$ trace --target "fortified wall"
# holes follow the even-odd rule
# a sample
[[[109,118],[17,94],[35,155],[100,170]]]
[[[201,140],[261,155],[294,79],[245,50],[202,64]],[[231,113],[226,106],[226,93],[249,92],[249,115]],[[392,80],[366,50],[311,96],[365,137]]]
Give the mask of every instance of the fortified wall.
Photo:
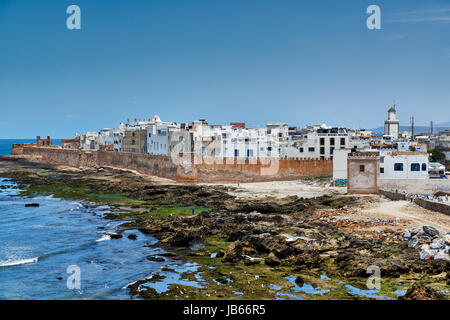
[[[209,161],[198,161],[191,155],[174,161],[171,157],[145,154],[114,152],[103,149],[98,151],[87,151],[71,149],[65,149],[53,146],[47,147],[36,146],[35,144],[13,144],[12,155],[22,155],[38,157],[40,161],[76,167],[99,167],[106,166],[124,169],[134,170],[140,173],[171,179],[180,182],[229,183],[293,180],[308,177],[327,176],[332,174],[332,160],[310,159],[282,159],[276,160],[262,159],[254,160],[229,158],[220,163]]]

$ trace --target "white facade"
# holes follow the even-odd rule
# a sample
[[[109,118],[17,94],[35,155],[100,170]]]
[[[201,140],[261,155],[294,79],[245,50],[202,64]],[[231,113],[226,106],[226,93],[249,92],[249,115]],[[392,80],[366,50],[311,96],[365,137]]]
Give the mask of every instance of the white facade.
[[[80,136],[80,148],[83,150],[99,150],[99,146],[100,136],[98,132],[88,132],[85,134]]]
[[[428,154],[419,152],[401,152],[391,151],[393,152],[380,151],[380,179],[428,179]]]
[[[165,156],[169,155],[169,135],[168,130],[169,132],[168,126],[164,124],[154,123],[156,124],[150,124],[147,128],[147,153],[155,155],[165,155]]]
[[[348,174],[347,170],[348,168],[347,163],[347,159],[348,155],[351,151],[351,149],[339,149],[334,151],[333,162],[333,181],[340,180],[338,179],[347,180],[348,178]]]
[[[102,128],[99,134],[99,144],[102,145],[114,145],[114,131],[113,129],[105,128],[103,130]]]
[[[189,153],[193,151],[192,138],[192,133],[188,130],[184,128],[174,127],[176,128],[169,128],[168,135],[168,141],[169,147],[168,151],[169,155],[177,157],[181,153]]]
[[[393,137],[392,138],[392,139],[397,140],[399,136],[399,120],[396,119],[396,112],[395,107],[396,106],[392,107],[388,110],[388,118],[385,122],[384,129],[384,135]]]
[[[118,130],[114,130],[113,132],[114,144],[114,151],[117,152],[123,152],[123,138],[125,134],[126,129],[126,125],[125,125],[121,123]]]
[[[320,127],[308,127],[303,130],[301,134],[297,135],[290,135],[286,143],[282,143],[280,154],[281,157],[294,158],[313,158],[317,159],[321,158],[326,159],[333,158],[334,150],[345,149],[352,147],[350,143],[352,140],[351,135],[345,128],[333,128],[323,125]],[[361,144],[358,142],[354,144]]]

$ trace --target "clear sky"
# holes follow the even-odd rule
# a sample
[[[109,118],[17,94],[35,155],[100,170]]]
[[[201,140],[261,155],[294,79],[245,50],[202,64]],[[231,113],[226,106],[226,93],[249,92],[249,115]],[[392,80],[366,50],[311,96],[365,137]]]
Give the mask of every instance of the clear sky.
[[[401,125],[409,125],[409,116],[414,115],[417,125],[450,121],[450,0],[373,0],[367,1],[357,0],[136,0],[132,1],[94,0],[0,0],[0,138],[27,138],[39,135],[59,138],[107,127],[115,127],[128,118],[148,118],[156,114],[164,121],[185,122],[205,118],[211,123],[245,122],[250,126],[263,126],[270,121],[281,121],[300,126],[313,123],[323,123],[360,128],[382,127],[389,106],[395,100]],[[76,3],[81,9],[81,30],[68,30],[66,26],[66,7]],[[381,30],[367,30],[367,6],[375,4],[381,7]]]

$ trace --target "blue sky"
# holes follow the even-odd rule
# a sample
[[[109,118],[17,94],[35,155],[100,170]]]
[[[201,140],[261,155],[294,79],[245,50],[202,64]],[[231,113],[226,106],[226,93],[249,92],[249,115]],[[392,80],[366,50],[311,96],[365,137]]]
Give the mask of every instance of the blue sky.
[[[401,125],[408,125],[410,116],[414,115],[417,125],[450,121],[450,1],[438,0],[343,1],[257,0],[144,0],[130,1],[70,0],[0,0],[0,138],[25,138],[43,135],[70,137],[77,133],[112,127],[129,118],[146,118],[158,114],[162,120],[181,122],[206,118],[212,123],[245,122],[250,126],[263,126],[270,121],[281,121],[300,126],[313,123],[323,123],[361,128],[381,127],[387,115],[388,106],[396,100]],[[368,30],[366,26],[366,8],[372,4],[380,5],[382,30]],[[66,7],[76,3],[81,9],[81,30],[67,30],[66,25]]]

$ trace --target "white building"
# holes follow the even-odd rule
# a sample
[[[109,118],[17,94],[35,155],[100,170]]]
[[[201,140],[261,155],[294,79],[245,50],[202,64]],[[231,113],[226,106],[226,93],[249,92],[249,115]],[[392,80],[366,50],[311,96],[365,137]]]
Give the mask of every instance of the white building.
[[[126,130],[128,126],[122,123],[120,123],[118,130],[114,130],[113,132],[114,144],[114,151],[117,152],[123,152],[123,140],[125,133]]]
[[[423,152],[397,151],[386,151],[380,150],[380,179],[428,179],[428,154]]]
[[[87,132],[86,134],[80,135],[80,148],[83,150],[99,150],[99,146],[100,136],[98,132]]]
[[[192,139],[193,134],[183,124],[179,127],[171,128],[168,132],[168,139],[169,147],[168,152],[170,156],[179,156],[180,153],[189,153],[193,152],[193,148]]]
[[[347,185],[348,174],[347,169],[348,171],[347,159],[348,155],[351,151],[351,149],[339,149],[334,151],[333,162],[333,181],[335,185],[340,185],[344,186]]]
[[[397,150],[400,151],[410,151],[427,152],[427,146],[424,144],[423,144],[416,142],[402,139],[396,142],[397,144]]]
[[[388,118],[385,122],[384,125],[384,135],[393,137],[392,138],[392,139],[397,140],[399,135],[399,120],[396,119],[396,113],[395,104],[393,108],[392,106],[388,111]]]
[[[99,135],[99,144],[102,145],[114,145],[114,129],[106,128],[102,129],[101,128]]]
[[[154,116],[154,118],[147,125],[147,153],[155,155],[160,155],[169,156],[169,130],[172,128],[177,128],[177,125],[174,123],[166,122],[162,122],[158,116]]]
[[[294,158],[303,158],[328,159],[333,158],[334,150],[354,147],[349,143],[352,141],[351,134],[344,128],[328,127],[324,124],[320,126],[310,126],[303,129],[300,134],[291,133],[286,143],[282,143],[280,154],[281,157]],[[359,144],[359,142],[355,142],[355,144]]]

